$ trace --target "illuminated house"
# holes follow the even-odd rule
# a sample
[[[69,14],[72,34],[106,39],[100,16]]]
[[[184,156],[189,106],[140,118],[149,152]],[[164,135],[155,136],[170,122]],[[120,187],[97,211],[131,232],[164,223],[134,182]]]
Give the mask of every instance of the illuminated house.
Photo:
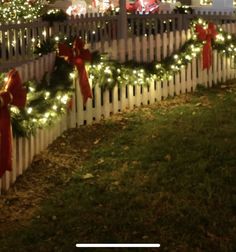
[[[233,13],[235,8],[236,0],[192,0],[191,3],[191,4],[195,10],[198,10],[208,12],[217,12],[215,13],[222,12]]]
[[[173,10],[176,4],[188,5],[197,11],[206,12],[221,12],[234,13],[234,7],[236,4],[236,0],[182,0],[178,1],[174,0],[126,0],[126,7],[128,11],[133,12],[140,12],[153,13],[157,12],[161,10],[169,10],[169,11]],[[119,6],[119,0],[62,0],[56,1],[53,5],[61,9],[65,10],[68,14],[73,15],[77,15],[84,14],[87,12],[106,12],[107,10],[114,9]]]

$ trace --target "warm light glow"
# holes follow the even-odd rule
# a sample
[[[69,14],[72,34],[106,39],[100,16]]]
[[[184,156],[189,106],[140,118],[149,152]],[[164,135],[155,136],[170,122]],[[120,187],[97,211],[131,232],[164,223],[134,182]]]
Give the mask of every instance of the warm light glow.
[[[30,114],[31,114],[33,110],[30,106],[27,110],[27,113]]]

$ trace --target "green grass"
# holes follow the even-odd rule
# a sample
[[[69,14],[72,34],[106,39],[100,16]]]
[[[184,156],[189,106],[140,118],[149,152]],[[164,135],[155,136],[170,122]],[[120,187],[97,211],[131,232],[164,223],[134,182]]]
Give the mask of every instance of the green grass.
[[[95,144],[70,182],[65,186],[58,186],[42,204],[42,206],[29,225],[11,233],[0,236],[0,251],[128,251],[124,249],[75,249],[75,243],[161,243],[161,249],[130,249],[129,251],[236,251],[236,182],[235,178],[236,160],[236,90],[232,88],[224,90],[215,88],[210,90],[201,90],[197,93],[175,104],[175,100],[166,102],[161,106],[154,106],[125,114],[118,120],[111,120],[89,130],[88,134],[98,135],[99,143]],[[87,179],[82,178],[87,173],[92,174],[93,178]]]

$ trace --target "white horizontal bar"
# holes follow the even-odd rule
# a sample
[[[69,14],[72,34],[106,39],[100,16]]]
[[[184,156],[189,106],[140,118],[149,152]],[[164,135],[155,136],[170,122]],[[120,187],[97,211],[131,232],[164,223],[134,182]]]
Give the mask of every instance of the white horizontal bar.
[[[156,243],[156,244],[125,244],[82,244],[78,243],[77,245],[76,243],[76,247],[81,248],[155,248],[160,247],[160,244]]]

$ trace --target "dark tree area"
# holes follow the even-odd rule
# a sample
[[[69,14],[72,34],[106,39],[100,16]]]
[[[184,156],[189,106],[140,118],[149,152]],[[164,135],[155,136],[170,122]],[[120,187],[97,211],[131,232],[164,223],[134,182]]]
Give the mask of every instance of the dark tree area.
[[[181,0],[180,2],[185,5],[191,5],[192,3],[192,1],[190,0]]]

